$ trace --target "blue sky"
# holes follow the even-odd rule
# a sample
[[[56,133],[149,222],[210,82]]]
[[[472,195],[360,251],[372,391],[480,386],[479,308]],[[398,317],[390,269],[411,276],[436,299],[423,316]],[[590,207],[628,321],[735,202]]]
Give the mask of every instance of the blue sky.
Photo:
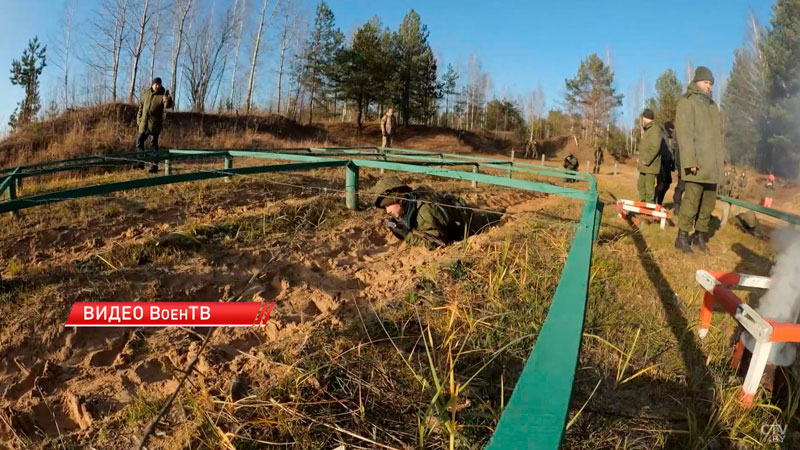
[[[495,93],[525,94],[541,83],[546,95],[548,107],[558,106],[563,96],[564,79],[574,75],[581,60],[591,53],[597,53],[604,58],[608,49],[614,71],[617,89],[628,98],[639,80],[644,78],[648,95],[652,94],[655,78],[667,68],[672,68],[684,79],[687,58],[695,65],[708,65],[720,81],[730,70],[734,49],[742,43],[748,11],[752,9],[762,24],[768,24],[771,12],[771,2],[766,0],[702,0],[641,1],[621,0],[500,1],[448,0],[407,1],[371,0],[328,0],[336,16],[338,26],[346,33],[375,15],[394,30],[411,7],[416,10],[430,30],[430,41],[440,59],[441,70],[450,62],[465,65],[470,54],[476,54],[491,77]],[[29,38],[38,34],[41,40],[51,42],[58,30],[59,17],[65,0],[28,0],[24,2],[1,0],[0,5],[0,74],[0,123],[3,127],[23,92],[9,83],[7,71],[13,58],[19,58]],[[76,19],[80,33],[89,30],[86,19],[96,7],[96,0],[73,0],[77,6]],[[58,68],[51,65],[44,70],[42,93],[46,98],[52,93]],[[264,76],[272,76],[268,67],[275,58],[268,52],[264,58]],[[312,13],[316,0],[300,0],[307,11]],[[223,8],[228,0],[197,0]],[[625,104],[619,111],[621,119],[626,120],[630,108]],[[249,11],[256,11],[252,3]]]

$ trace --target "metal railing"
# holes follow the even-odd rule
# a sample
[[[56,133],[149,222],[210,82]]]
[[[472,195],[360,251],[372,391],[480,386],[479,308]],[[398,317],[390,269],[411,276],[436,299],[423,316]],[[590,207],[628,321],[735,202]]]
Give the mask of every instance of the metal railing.
[[[595,178],[590,174],[528,162],[419,150],[373,147],[342,147],[263,150],[178,149],[152,154],[143,159],[139,153],[121,153],[42,163],[0,170],[6,177],[0,185],[0,196],[8,187],[10,199],[0,202],[0,213],[12,212],[49,203],[134,189],[232,176],[338,167],[345,167],[345,193],[347,208],[358,208],[359,167],[389,170],[470,181],[513,188],[562,196],[583,202],[581,215],[551,304],[534,346],[488,446],[492,449],[557,449],[562,441],[571,399],[584,326],[593,243],[597,237],[602,215],[603,203],[599,201]],[[22,179],[67,171],[128,165],[144,161],[153,163],[164,162],[164,175],[141,178],[62,190],[18,198],[14,188]],[[172,162],[196,159],[224,158],[222,170],[199,170],[178,174],[172,174]],[[588,183],[586,190],[546,182],[514,178],[514,173]],[[234,168],[234,158],[256,158],[290,162]],[[471,166],[471,171],[448,168],[455,166]],[[485,171],[502,171],[505,176],[491,175]]]

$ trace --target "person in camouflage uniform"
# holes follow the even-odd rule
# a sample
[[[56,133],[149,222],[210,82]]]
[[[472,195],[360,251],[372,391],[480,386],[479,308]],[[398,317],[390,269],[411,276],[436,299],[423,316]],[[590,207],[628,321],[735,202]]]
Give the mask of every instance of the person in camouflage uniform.
[[[691,253],[693,245],[706,253],[710,253],[707,244],[710,219],[716,203],[716,187],[722,180],[726,159],[722,136],[722,124],[719,110],[711,96],[714,79],[709,68],[701,66],[696,69],[694,77],[685,94],[678,102],[676,117],[676,132],[680,153],[681,173],[686,181],[684,197],[679,214],[679,231],[674,245],[683,252]],[[694,228],[694,234],[688,235]]]
[[[392,147],[392,141],[394,134],[396,126],[396,120],[393,112],[393,108],[389,108],[381,119],[380,125],[382,137],[382,147]]]
[[[384,223],[398,238],[413,246],[424,246],[430,248],[445,246],[477,233],[498,222],[501,218],[501,213],[477,211],[462,199],[453,195],[437,193],[425,185],[414,189],[404,183],[396,176],[386,176],[378,181],[373,189],[376,199],[374,205],[378,208],[383,208],[392,217]]]
[[[723,177],[723,182],[717,186],[717,195],[728,196],[730,197],[732,193],[732,189],[731,174],[730,170],[725,170]]]
[[[639,172],[639,177],[637,183],[639,197],[639,201],[651,203],[655,203],[655,194],[656,178],[661,169],[661,163],[662,147],[665,145],[661,128],[654,123],[654,115],[653,111],[649,109],[645,109],[641,116],[643,131],[644,129],[639,148],[639,156],[637,164],[637,168]]]
[[[746,190],[748,182],[747,181],[746,171],[743,168],[736,182],[738,189],[738,194],[733,198],[739,199],[740,197],[745,195]]]
[[[161,79],[157,77],[153,80],[151,87],[146,90],[141,94],[139,106],[137,114],[137,123],[139,135],[136,144],[137,150],[144,156],[145,151],[144,146],[148,137],[152,137],[151,144],[151,150],[156,153],[159,149],[158,140],[163,125],[163,121],[166,109],[173,108],[174,104],[169,92],[162,85]],[[153,173],[158,171],[157,165],[153,165],[149,171]],[[143,163],[140,163],[140,167],[143,168]]]
[[[577,158],[571,153],[564,158],[563,165],[564,168],[569,170],[578,171],[579,169],[579,162]],[[571,179],[567,179],[566,182],[574,182],[577,180]]]
[[[603,150],[601,146],[598,146],[594,154],[594,160],[595,158],[593,173],[595,174],[599,174],[600,172],[600,168],[604,161],[604,154]]]

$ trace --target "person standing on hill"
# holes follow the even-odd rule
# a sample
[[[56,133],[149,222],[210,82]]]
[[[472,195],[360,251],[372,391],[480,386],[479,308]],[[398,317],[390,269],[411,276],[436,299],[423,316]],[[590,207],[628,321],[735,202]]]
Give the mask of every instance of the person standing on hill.
[[[769,174],[767,182],[765,186],[766,188],[766,193],[764,198],[762,201],[762,205],[766,207],[771,208],[773,203],[774,191],[774,184],[775,178],[773,174]]]
[[[162,129],[163,121],[166,109],[173,108],[174,104],[173,100],[170,95],[169,91],[163,88],[161,78],[155,77],[150,87],[141,94],[137,116],[137,122],[139,135],[136,145],[138,151],[144,155],[145,150],[144,146],[148,137],[152,137],[151,144],[151,151],[156,152],[159,150],[158,139]],[[151,174],[157,172],[158,168],[155,163],[150,170]]]
[[[599,174],[600,172],[600,167],[602,164],[604,160],[604,154],[603,150],[601,146],[598,146],[595,151],[594,158],[595,158],[594,165],[593,173],[595,174]]]
[[[643,129],[643,133],[639,149],[639,156],[637,164],[637,168],[639,172],[639,176],[637,184],[639,197],[639,201],[651,203],[655,203],[655,193],[656,177],[661,170],[661,153],[664,142],[661,128],[654,123],[654,112],[649,108],[644,110],[641,117]]]
[[[714,80],[711,70],[703,66],[696,68],[694,77],[683,97],[678,101],[676,117],[676,131],[680,152],[681,174],[686,180],[684,197],[679,214],[679,229],[674,246],[686,253],[692,253],[692,246],[695,246],[705,253],[711,253],[707,246],[710,218],[715,206],[717,185],[722,181],[726,160],[722,136],[722,124],[719,110],[711,95]],[[694,234],[688,235],[694,228]]]
[[[396,126],[396,121],[393,112],[393,108],[390,107],[381,119],[380,125],[381,129],[382,139],[382,147],[392,147],[392,140]]]

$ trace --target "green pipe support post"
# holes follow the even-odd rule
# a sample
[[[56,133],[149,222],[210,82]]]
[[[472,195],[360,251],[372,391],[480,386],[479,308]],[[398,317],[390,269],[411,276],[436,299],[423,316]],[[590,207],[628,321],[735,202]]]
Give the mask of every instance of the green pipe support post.
[[[227,171],[231,170],[233,167],[233,157],[229,155],[224,157],[224,170]],[[225,177],[225,181],[229,181],[232,179],[229,177]]]
[[[167,159],[164,160],[164,175],[168,176],[172,174],[171,164],[171,160],[167,158]]]
[[[478,174],[479,172],[479,167],[476,163],[472,168],[472,173],[474,174]],[[471,182],[471,186],[474,188],[477,187],[477,182],[474,178]]]
[[[346,172],[346,205],[349,210],[358,210],[358,188],[359,166],[349,163],[345,166]]]

